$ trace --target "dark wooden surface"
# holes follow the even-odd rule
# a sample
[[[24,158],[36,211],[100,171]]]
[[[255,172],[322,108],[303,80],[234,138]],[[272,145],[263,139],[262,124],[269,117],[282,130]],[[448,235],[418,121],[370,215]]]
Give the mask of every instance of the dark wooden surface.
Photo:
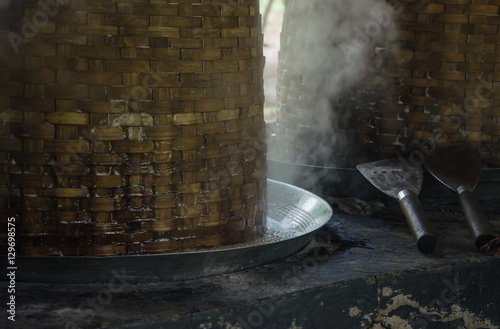
[[[263,266],[229,274],[180,282],[166,282],[133,285],[128,283],[127,275],[118,268],[110,276],[110,283],[98,285],[53,285],[18,283],[16,294],[17,313],[15,327],[4,316],[0,317],[0,327],[29,328],[216,328],[404,328],[469,328],[472,323],[477,328],[498,328],[500,321],[498,309],[500,302],[500,259],[480,254],[474,247],[461,213],[446,211],[432,211],[427,214],[437,231],[438,245],[434,255],[424,255],[418,252],[399,208],[383,208],[372,216],[356,216],[337,213],[306,248],[291,257]],[[495,229],[500,232],[500,216],[490,216]],[[6,282],[1,282],[2,297],[6,289]]]

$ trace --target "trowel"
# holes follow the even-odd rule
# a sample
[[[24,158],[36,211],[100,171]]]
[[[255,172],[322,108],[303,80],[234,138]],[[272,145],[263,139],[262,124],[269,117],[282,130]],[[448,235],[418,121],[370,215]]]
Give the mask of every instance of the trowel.
[[[438,147],[426,158],[424,165],[430,173],[446,186],[453,190],[458,192],[461,206],[465,216],[469,230],[473,236],[476,247],[483,253],[490,254],[497,254],[500,248],[500,239],[493,229],[489,222],[487,217],[473,191],[479,180],[481,169],[479,148],[465,144],[457,146]]]
[[[371,183],[381,191],[393,198],[398,199],[407,222],[417,242],[418,249],[423,253],[431,253],[435,250],[436,239],[432,232],[431,228],[424,211],[418,198],[418,194],[422,186],[423,179],[422,166],[414,166],[404,159],[391,159],[367,163],[358,165],[357,168]]]

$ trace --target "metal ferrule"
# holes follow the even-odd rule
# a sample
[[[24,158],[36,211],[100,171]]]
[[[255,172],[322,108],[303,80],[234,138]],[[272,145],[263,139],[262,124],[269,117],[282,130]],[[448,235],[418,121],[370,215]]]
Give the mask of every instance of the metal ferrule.
[[[408,189],[407,189],[400,191],[398,194],[398,200],[401,200],[408,196],[412,193],[412,191]]]
[[[470,186],[466,185],[461,185],[463,186],[458,187],[457,191],[460,195],[461,194],[464,192],[468,192],[466,191],[472,192],[472,188]]]

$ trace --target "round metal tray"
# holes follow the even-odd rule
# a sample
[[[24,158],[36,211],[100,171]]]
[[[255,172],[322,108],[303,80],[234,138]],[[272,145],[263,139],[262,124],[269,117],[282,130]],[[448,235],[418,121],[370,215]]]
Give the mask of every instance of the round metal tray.
[[[315,195],[297,187],[269,179],[268,184],[268,230],[266,235],[249,243],[226,246],[217,249],[157,255],[146,255],[99,257],[29,257],[17,256],[16,261],[16,280],[22,282],[54,283],[69,284],[114,282],[124,276],[128,282],[135,283],[143,282],[184,280],[231,272],[261,265],[286,257],[302,249],[310,240],[315,232],[330,220],[333,211],[327,202]],[[7,264],[6,256],[2,256],[0,263]],[[1,277],[4,281],[7,273],[1,273]],[[6,271],[4,266],[0,271]]]

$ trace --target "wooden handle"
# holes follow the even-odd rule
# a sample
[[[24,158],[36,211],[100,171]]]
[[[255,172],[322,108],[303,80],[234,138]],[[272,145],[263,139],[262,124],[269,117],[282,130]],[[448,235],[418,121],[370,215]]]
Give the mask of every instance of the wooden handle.
[[[417,195],[413,190],[404,190],[398,193],[399,202],[402,210],[405,215],[408,224],[417,242],[418,249],[423,253],[431,253],[434,251],[436,243],[436,239],[432,232],[430,224],[427,219]]]
[[[458,190],[461,205],[469,229],[474,239],[476,247],[480,250],[492,240],[496,238],[496,235],[488,220],[488,219],[475,195],[470,187],[466,186],[462,186],[457,189]]]

